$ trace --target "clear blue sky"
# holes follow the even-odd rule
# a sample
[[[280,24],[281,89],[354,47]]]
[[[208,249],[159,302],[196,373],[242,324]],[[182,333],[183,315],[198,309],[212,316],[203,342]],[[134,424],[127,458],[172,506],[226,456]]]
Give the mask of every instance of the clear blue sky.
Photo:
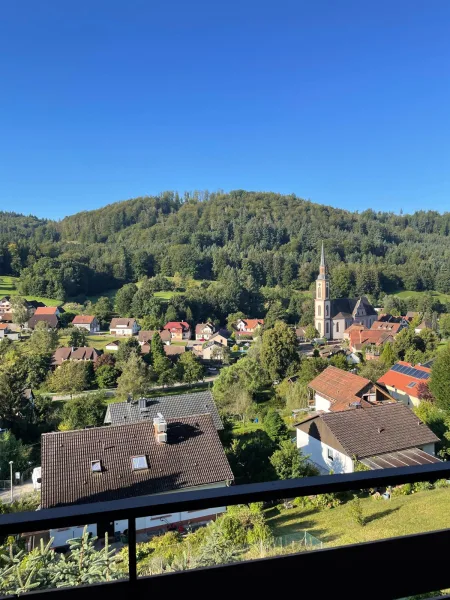
[[[127,198],[166,190],[221,189],[274,190],[353,210],[369,208],[409,212],[426,207],[444,211],[450,206],[450,0],[256,0],[197,1],[119,0],[13,0],[2,4],[0,19],[0,208],[55,218]]]

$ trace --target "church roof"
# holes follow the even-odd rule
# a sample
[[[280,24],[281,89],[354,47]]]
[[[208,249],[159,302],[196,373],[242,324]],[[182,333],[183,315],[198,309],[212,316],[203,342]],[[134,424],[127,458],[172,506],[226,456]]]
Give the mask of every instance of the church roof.
[[[330,301],[330,305],[331,318],[341,318],[355,316],[356,308],[360,307],[364,308],[367,316],[376,315],[376,312],[365,296],[362,296],[358,298],[339,298]]]

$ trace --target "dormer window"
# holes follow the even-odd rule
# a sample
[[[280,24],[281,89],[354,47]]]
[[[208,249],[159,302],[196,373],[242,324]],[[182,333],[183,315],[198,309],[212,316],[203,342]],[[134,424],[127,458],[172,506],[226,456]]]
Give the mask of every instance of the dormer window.
[[[95,460],[91,461],[91,471],[94,473],[101,473],[102,471],[102,465],[100,460]]]
[[[141,455],[141,456],[132,457],[132,468],[134,471],[148,469],[148,466],[147,459],[145,455]]]

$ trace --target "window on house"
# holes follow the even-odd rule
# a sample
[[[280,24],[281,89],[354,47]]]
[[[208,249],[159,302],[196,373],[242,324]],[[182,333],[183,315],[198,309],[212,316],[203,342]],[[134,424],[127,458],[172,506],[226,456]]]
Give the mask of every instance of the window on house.
[[[94,460],[92,461],[91,462],[91,471],[96,473],[98,472],[102,472],[102,468],[101,461],[99,460]]]
[[[330,315],[329,314],[329,306],[328,303],[325,307],[326,312],[326,316]]]
[[[329,322],[327,322],[326,325],[326,332],[328,335],[329,331]]]
[[[334,459],[334,453],[333,449],[329,448],[327,450],[327,456],[329,460],[333,461]]]
[[[336,331],[338,334],[339,330],[339,322],[336,322]]]
[[[407,386],[408,388],[412,388],[416,386],[416,382],[410,382]]]
[[[321,333],[321,323],[319,323],[321,322],[317,323],[317,329],[320,335]]]
[[[321,316],[321,306],[319,305],[318,304],[317,311],[318,316]]]
[[[148,465],[146,456],[135,456],[137,457],[132,457],[132,469],[134,470],[138,470],[147,469]]]

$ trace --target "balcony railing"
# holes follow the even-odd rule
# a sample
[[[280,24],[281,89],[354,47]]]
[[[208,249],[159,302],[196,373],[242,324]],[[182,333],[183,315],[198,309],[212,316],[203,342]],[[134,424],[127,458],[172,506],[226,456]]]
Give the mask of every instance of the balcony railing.
[[[137,577],[136,552],[136,518],[229,505],[373,488],[450,478],[450,462],[417,467],[397,468],[340,475],[329,475],[309,478],[133,498],[124,500],[63,507],[33,512],[9,514],[0,517],[0,536],[4,536],[92,523],[128,519],[129,578],[121,581],[75,588],[62,588],[32,593],[40,598],[98,598],[107,593],[113,597],[134,597],[171,598],[182,594],[189,597],[213,595],[221,598],[230,596],[287,597],[344,599],[400,598],[450,587],[450,568],[448,562],[450,546],[450,529],[441,530],[339,547],[235,563],[228,565],[189,570],[149,577]]]

